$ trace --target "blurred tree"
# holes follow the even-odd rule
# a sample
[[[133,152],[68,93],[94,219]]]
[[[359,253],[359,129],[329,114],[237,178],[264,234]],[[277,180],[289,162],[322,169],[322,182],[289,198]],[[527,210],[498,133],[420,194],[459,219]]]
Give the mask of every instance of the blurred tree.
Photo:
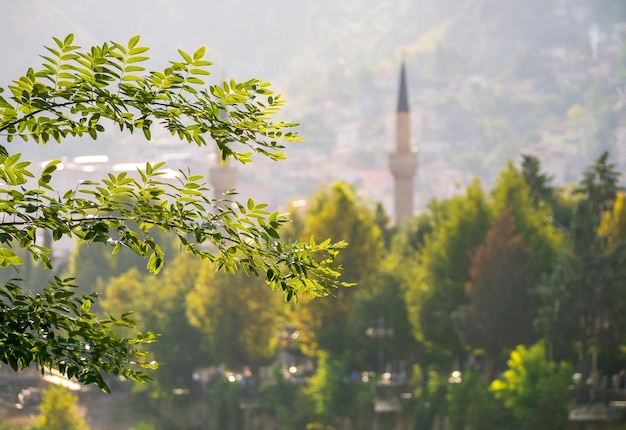
[[[277,430],[291,430],[297,428],[302,428],[313,419],[315,405],[304,395],[304,391],[302,385],[294,383],[284,378],[281,367],[273,366],[271,375],[273,383],[263,384],[260,388],[260,401],[265,411],[269,412],[274,421],[274,428]]]
[[[392,240],[392,249],[393,253],[402,257],[412,256],[421,249],[428,234],[432,232],[433,226],[433,216],[430,212],[424,211],[408,220],[401,231],[397,231]],[[434,207],[438,202],[432,201],[429,205],[431,213]]]
[[[555,189],[551,184],[553,178],[541,172],[540,160],[533,155],[523,154],[522,157],[522,175],[528,186],[532,197],[536,204],[543,200],[544,201],[551,199],[555,193]]]
[[[463,373],[461,382],[457,384],[450,384],[448,399],[448,410],[450,426],[450,430],[463,430],[469,428],[476,430],[491,430],[495,429],[502,430],[514,429],[514,418],[512,413],[504,406],[504,402],[495,396],[492,390],[489,390],[489,383],[481,373],[472,371]]]
[[[392,240],[395,233],[396,229],[390,225],[390,217],[386,212],[382,203],[378,202],[376,205],[375,214],[375,222],[379,229],[382,235],[385,250],[388,250],[391,246]]]
[[[352,402],[352,385],[360,383],[360,381],[351,381],[346,376],[350,374],[349,365],[349,360],[347,353],[340,357],[334,358],[325,352],[319,352],[318,367],[314,376],[309,379],[307,387],[305,389],[305,395],[310,398],[314,405],[315,414],[320,422],[326,425],[333,425],[338,428],[342,418],[347,412]]]
[[[155,383],[140,388],[151,392],[152,397],[170,397],[175,388],[192,389],[196,387],[191,375],[197,368],[208,364],[202,350],[203,338],[200,330],[190,324],[187,318],[186,296],[194,289],[196,277],[201,262],[183,254],[177,259],[157,277],[149,274],[142,274],[134,267],[123,275],[111,279],[102,302],[103,309],[109,313],[123,313],[131,311],[141,330],[153,329],[160,333],[158,341],[148,344],[146,350],[150,352],[150,357],[160,362],[159,368],[154,374]]]
[[[557,357],[563,356],[569,344],[576,343],[580,351],[580,367],[585,379],[595,370],[595,359],[603,339],[607,340],[604,348],[613,348],[623,323],[621,313],[624,308],[623,291],[626,280],[623,262],[625,257],[621,246],[614,248],[607,247],[607,239],[610,244],[609,219],[613,219],[614,204],[619,188],[619,172],[608,161],[608,154],[604,153],[586,171],[576,191],[581,198],[577,201],[568,235],[568,243],[561,251],[552,274],[544,280],[537,290],[541,305],[538,317],[538,323],[546,333]],[[603,213],[607,213],[607,224],[599,224]],[[606,233],[604,237],[599,235],[599,230]]]
[[[227,367],[236,369],[247,365],[255,369],[260,365],[268,362],[274,355],[274,349],[282,307],[280,299],[268,288],[263,289],[263,280],[240,272],[232,275],[216,272],[214,265],[208,264],[201,268],[186,301],[186,311],[187,317],[194,328],[202,333],[206,350],[206,358],[211,365],[218,365],[224,363]]]
[[[557,430],[569,428],[568,416],[570,403],[569,387],[571,383],[572,367],[564,363],[557,364],[546,359],[546,350],[541,342],[528,348],[521,346],[517,347],[511,354],[508,364],[509,368],[504,373],[503,378],[492,382],[490,389],[497,399],[501,400],[512,413],[514,418],[511,428],[523,430],[531,430],[540,428]]]
[[[603,213],[611,208],[618,192],[624,189],[620,185],[620,180],[621,172],[618,171],[615,164],[609,162],[609,152],[605,150],[596,160],[594,164],[586,169],[578,187],[577,186],[576,192],[583,195],[586,200],[588,200],[595,214],[596,219],[590,219],[590,222],[598,222]]]
[[[402,287],[403,279],[398,272],[402,270],[401,266],[395,266],[391,268],[382,269],[359,285],[351,310],[353,323],[350,328],[354,341],[353,352],[355,359],[352,371],[367,370],[379,372],[390,371],[397,373],[401,373],[407,378],[413,358],[416,356],[417,345],[412,333]],[[377,334],[377,329],[383,331]]]
[[[311,198],[306,213],[304,231],[304,237],[328,237],[335,241],[345,241],[350,244],[350,248],[337,257],[337,261],[343,266],[342,279],[348,282],[360,282],[376,271],[383,250],[380,229],[376,222],[376,213],[375,208],[372,204],[357,196],[354,187],[344,183],[337,182],[330,185],[322,186]]]
[[[499,174],[496,185],[492,191],[494,218],[498,216],[508,208],[512,210],[515,220],[515,233],[520,234],[525,245],[529,247],[531,260],[529,268],[534,274],[536,280],[551,271],[553,262],[564,241],[564,236],[562,231],[553,225],[553,220],[550,206],[541,202],[535,203],[532,189],[523,175],[510,161],[507,166]]]
[[[480,182],[476,181],[466,189],[465,195],[457,196],[434,206],[432,222],[432,232],[425,236],[424,243],[416,260],[410,258],[400,263],[407,266],[406,297],[409,318],[412,324],[414,336],[422,346],[418,360],[423,369],[424,375],[429,365],[437,365],[445,372],[451,371],[453,357],[462,351],[462,343],[459,334],[458,307],[467,303],[464,287],[469,280],[470,252],[483,242],[487,231],[490,227],[491,211]]]
[[[42,391],[42,401],[40,405],[40,409],[41,415],[38,417],[35,429],[40,430],[88,430],[88,426],[84,419],[80,416],[77,409],[78,397],[70,392],[67,388],[56,385],[51,385]]]
[[[323,186],[312,198],[306,213],[303,237],[328,237],[334,240],[349,242],[349,247],[335,260],[342,265],[342,280],[352,283],[361,283],[377,272],[380,263],[384,244],[379,227],[376,223],[376,215],[374,209],[366,201],[357,197],[353,187],[339,182],[331,185]],[[351,315],[350,311],[356,290],[348,289],[339,289],[331,300],[310,300],[303,298],[292,316],[303,337],[303,341],[308,343],[312,351],[319,348],[338,354],[350,346],[354,340],[350,336]]]
[[[508,208],[500,215],[487,235],[485,242],[477,247],[471,254],[470,280],[466,285],[466,292],[469,300],[469,304],[463,327],[464,339],[469,345],[483,350],[485,361],[485,375],[488,380],[493,380],[498,372],[503,351],[521,344],[528,345],[536,340],[533,324],[535,301],[530,289],[534,286],[533,272],[530,267],[529,249],[523,244],[521,236],[515,234],[515,220],[512,209]]]
[[[77,244],[72,251],[67,269],[68,269],[68,276],[74,278],[75,282],[79,285],[78,292],[82,294],[86,294],[98,292],[102,292],[106,282],[110,277],[122,274],[114,272],[115,259],[111,254],[110,250],[100,244],[94,244],[83,242]],[[145,261],[142,265],[145,267]]]

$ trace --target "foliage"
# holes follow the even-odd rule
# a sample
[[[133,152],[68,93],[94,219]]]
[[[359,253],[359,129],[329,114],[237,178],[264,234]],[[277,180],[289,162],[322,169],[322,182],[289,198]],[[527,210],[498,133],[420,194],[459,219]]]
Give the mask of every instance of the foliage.
[[[614,204],[611,210],[604,212],[598,231],[599,235],[605,237],[609,248],[614,248],[621,241],[626,241],[626,198],[624,192],[618,192],[615,198]]]
[[[347,354],[340,358],[334,358],[325,352],[320,352],[318,356],[318,366],[315,375],[309,379],[309,383],[305,390],[305,395],[310,398],[314,406],[315,415],[323,424],[331,424],[343,416],[349,409],[351,403],[353,391],[351,384],[360,383],[360,381],[353,381],[349,380],[350,371],[348,365]]]
[[[42,401],[40,405],[41,416],[38,419],[36,429],[41,430],[87,430],[88,427],[85,421],[78,414],[76,408],[78,401],[78,397],[70,392],[62,386],[51,385],[42,392]]]
[[[358,369],[380,372],[389,370],[406,372],[406,369],[401,369],[398,363],[409,361],[416,353],[418,346],[411,332],[411,327],[402,288],[402,277],[397,273],[400,269],[392,268],[380,270],[360,285],[355,295],[351,310],[351,328],[354,345],[353,354],[354,366]],[[378,329],[386,330],[386,334],[378,336],[374,333]]]
[[[153,333],[137,334],[135,338],[120,337],[112,330],[116,326],[134,326],[134,322],[130,320],[128,314],[123,314],[118,318],[111,317],[104,319],[100,319],[90,311],[92,301],[97,300],[95,295],[78,297],[73,292],[74,287],[69,279],[56,278],[43,292],[32,295],[23,293],[20,286],[11,282],[4,285],[0,291],[2,298],[2,327],[0,331],[0,358],[15,370],[26,367],[33,361],[39,363],[42,371],[47,367],[54,367],[70,378],[75,377],[84,384],[95,383],[106,390],[106,385],[101,373],[118,374],[133,380],[146,380],[147,376],[128,363],[129,358],[136,360],[144,356],[138,349],[138,344],[154,340]],[[136,364],[155,369],[155,364],[145,361],[135,361]]]
[[[181,255],[156,278],[152,275],[143,275],[135,268],[120,276],[111,279],[106,289],[102,307],[108,313],[122,313],[132,311],[140,329],[148,327],[159,332],[158,342],[142,345],[142,350],[148,352],[150,359],[160,362],[159,369],[153,374],[155,382],[136,388],[149,391],[151,397],[171,397],[172,390],[178,388],[189,389],[193,388],[192,372],[203,363],[202,338],[201,332],[190,324],[186,316],[186,297],[194,287],[197,269],[201,262],[187,255]],[[131,333],[129,329],[125,329],[119,333],[126,336]]]
[[[564,239],[561,231],[553,225],[551,208],[540,200],[537,204],[532,196],[533,192],[522,173],[510,162],[499,174],[496,185],[492,191],[494,218],[498,216],[505,210],[510,207],[515,218],[515,232],[521,235],[524,244],[530,248],[531,261],[529,269],[533,272],[537,279],[551,271],[553,262],[558,252],[562,247]]]
[[[251,200],[227,206],[207,197],[208,190],[201,176],[180,172],[175,183],[163,179],[163,163],[149,164],[134,177],[126,173],[110,174],[100,182],[84,181],[71,190],[55,190],[50,183],[61,161],[49,161],[37,178],[19,153],[14,153],[16,137],[42,144],[72,136],[98,138],[109,124],[128,132],[141,131],[148,140],[156,127],[164,128],[181,140],[203,146],[214,141],[223,161],[231,158],[249,163],[252,151],[276,161],[283,158],[278,140],[296,141],[300,138],[288,129],[292,124],[269,121],[284,102],[279,95],[273,94],[266,83],[255,78],[241,83],[232,80],[215,85],[206,86],[209,62],[204,59],[204,47],[190,55],[180,49],[180,58],[161,70],[139,76],[149,48],[139,45],[139,36],[132,37],[126,45],[110,42],[82,51],[71,34],[48,47],[41,70],[30,69],[8,87],[8,97],[0,96],[0,133],[7,138],[8,145],[0,147],[0,206],[2,213],[0,237],[0,267],[18,267],[25,261],[11,248],[21,248],[46,267],[52,268],[51,249],[35,242],[37,231],[50,231],[55,241],[68,236],[83,242],[111,244],[113,254],[125,247],[148,259],[147,267],[156,274],[164,265],[165,251],[153,233],[158,230],[172,233],[186,252],[211,261],[227,273],[239,270],[264,277],[267,283],[290,300],[303,291],[319,297],[342,285],[334,260],[343,243],[280,243],[278,230],[288,219]],[[29,289],[16,281],[0,287],[2,318],[0,360],[19,370],[34,363],[41,368],[56,368],[84,383],[96,382],[102,389],[107,390],[100,371],[141,379],[141,374],[127,368],[134,355],[128,344],[140,341],[119,338],[111,333],[112,319],[101,321],[87,312],[91,298],[73,298],[67,282],[56,278],[49,292],[36,296],[21,292]],[[64,339],[63,347],[55,346],[54,339]],[[84,355],[87,344],[93,348]],[[251,152],[238,150],[247,147]]]
[[[608,247],[612,237],[608,229],[612,215],[608,215],[614,208],[614,201],[620,188],[618,182],[620,174],[608,160],[605,152],[587,169],[577,191],[580,197],[576,202],[568,237],[567,246],[562,249],[552,274],[544,280],[537,291],[541,304],[538,321],[554,346],[557,357],[572,344],[577,344],[580,349],[580,368],[585,378],[591,373],[591,353],[603,344],[609,350],[621,341],[622,313],[624,308],[623,291],[626,274],[624,270],[625,246]],[[601,225],[603,210],[608,222]],[[606,234],[600,237],[599,230]]]
[[[241,428],[241,422],[242,416],[240,408],[241,385],[235,382],[231,382],[223,375],[219,375],[218,379],[214,384],[208,395],[208,405],[213,423],[213,428],[222,429],[226,430],[231,429]]]
[[[357,283],[367,278],[376,268],[379,263],[382,250],[382,238],[380,229],[377,223],[382,216],[372,204],[358,197],[355,188],[345,183],[338,182],[322,187],[312,196],[305,218],[304,236],[328,237],[336,241],[344,241],[350,243],[350,247],[343,252],[336,260],[343,265],[342,278],[349,282]]]
[[[524,154],[522,157],[522,174],[530,189],[531,195],[535,202],[537,203],[542,200],[548,200],[554,195],[555,191],[554,187],[550,183],[553,178],[548,176],[540,171],[540,162],[538,158],[532,155]]]
[[[337,261],[343,266],[342,279],[351,283],[360,283],[376,272],[381,260],[383,241],[380,230],[376,222],[376,211],[368,202],[357,196],[353,186],[338,182],[330,185],[322,186],[313,196],[305,214],[303,237],[325,237],[350,243],[349,247],[338,256]],[[353,343],[348,329],[351,323],[350,309],[357,289],[340,289],[335,292],[333,300],[305,300],[300,303],[297,310],[292,316],[304,340],[309,341],[311,354],[318,348],[338,353]]]
[[[578,193],[583,194],[590,203],[596,216],[600,217],[604,211],[611,209],[614,200],[618,192],[622,190],[619,184],[621,174],[616,168],[615,164],[609,162],[609,154],[607,150],[598,157],[593,165],[587,168],[577,190]]]
[[[278,430],[290,430],[296,428],[302,428],[305,424],[311,420],[314,415],[312,403],[304,395],[302,386],[286,380],[283,376],[279,367],[273,367],[273,382],[260,387],[260,397],[263,408],[268,411],[275,421],[274,428]]]
[[[415,409],[413,430],[429,430],[433,428],[444,418],[447,413],[447,405],[446,396],[448,388],[448,383],[445,377],[431,368],[427,370],[427,384],[422,392]]]
[[[490,387],[496,398],[501,400],[504,404],[513,414],[515,421],[513,428],[522,430],[529,429],[548,428],[556,430],[567,428],[570,399],[568,388],[571,382],[572,368],[564,362],[558,365],[546,359],[546,351],[543,343],[538,343],[527,349],[522,346],[517,347],[511,354],[508,364],[509,368],[504,374],[503,379],[494,381]]]
[[[272,291],[263,288],[262,280],[239,273],[232,275],[221,273],[216,273],[214,265],[204,264],[197,272],[186,298],[186,318],[192,326],[202,334],[205,358],[211,366],[223,363],[236,367],[247,366],[256,367],[269,361],[274,355],[273,345],[277,331],[278,318],[281,313],[281,303]]]
[[[81,242],[76,245],[72,251],[65,276],[74,278],[74,282],[79,286],[79,292],[83,294],[96,292],[102,293],[108,281],[112,277],[119,276],[134,267],[143,273],[149,273],[145,263],[145,259],[135,253],[127,247],[120,248],[119,252],[113,255],[110,250],[98,243]],[[164,255],[171,256],[176,255],[178,250],[172,246],[172,239],[159,230],[154,230],[150,232],[162,248]]]
[[[468,428],[475,430],[497,430],[514,429],[512,413],[504,407],[503,402],[495,397],[493,393],[489,388],[489,384],[482,374],[470,371],[463,374],[461,383],[451,385],[447,396],[450,430],[462,430]]]
[[[490,380],[496,375],[500,354],[507,348],[512,348],[520,344],[528,345],[535,340],[533,323],[535,302],[530,290],[533,285],[533,274],[530,267],[529,249],[524,245],[520,236],[515,234],[515,220],[511,207],[502,213],[488,233],[484,243],[478,246],[472,253],[470,275],[471,279],[466,285],[466,292],[470,300],[463,330],[466,342],[473,347],[482,349],[485,355],[485,374]]]
[[[400,262],[408,267],[405,284],[407,309],[415,337],[423,346],[423,356],[418,357],[420,362],[425,365],[436,363],[448,371],[453,354],[460,352],[462,347],[458,327],[458,307],[467,303],[464,288],[469,279],[470,261],[470,251],[483,242],[490,225],[491,217],[488,202],[480,184],[476,182],[467,187],[465,195],[458,196],[432,206],[432,231],[426,235],[421,251],[417,257]]]

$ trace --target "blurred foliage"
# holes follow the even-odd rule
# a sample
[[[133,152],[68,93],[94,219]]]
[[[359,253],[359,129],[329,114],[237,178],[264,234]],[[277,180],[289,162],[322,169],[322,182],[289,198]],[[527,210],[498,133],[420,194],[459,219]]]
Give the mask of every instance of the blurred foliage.
[[[80,416],[77,409],[78,401],[78,396],[74,395],[65,387],[54,385],[49,385],[42,393],[42,401],[40,405],[40,411],[41,415],[37,418],[36,430],[88,430],[88,426],[84,419]]]
[[[511,427],[523,430],[527,429],[548,428],[557,430],[568,428],[568,414],[570,403],[569,387],[572,382],[573,368],[566,363],[557,364],[546,359],[546,352],[545,347],[541,342],[528,348],[520,346],[513,351],[508,362],[508,368],[504,373],[503,378],[495,381],[490,385],[490,389],[496,398],[503,402],[505,407],[512,412],[514,419]]]

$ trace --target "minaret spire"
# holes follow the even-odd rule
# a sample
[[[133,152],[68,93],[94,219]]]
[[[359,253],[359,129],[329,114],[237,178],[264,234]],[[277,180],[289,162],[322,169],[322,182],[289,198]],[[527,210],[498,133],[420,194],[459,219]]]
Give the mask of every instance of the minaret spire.
[[[408,92],[406,80],[406,67],[404,59],[401,65],[400,78],[400,82],[398,102],[397,112],[409,112]]]
[[[394,214],[395,224],[399,225],[412,216],[414,208],[413,201],[413,182],[417,167],[417,152],[410,144],[410,114],[408,94],[408,88],[406,76],[406,63],[403,57],[400,70],[400,81],[397,110],[396,127],[396,147],[394,152],[390,155],[389,162],[390,169],[394,179]]]

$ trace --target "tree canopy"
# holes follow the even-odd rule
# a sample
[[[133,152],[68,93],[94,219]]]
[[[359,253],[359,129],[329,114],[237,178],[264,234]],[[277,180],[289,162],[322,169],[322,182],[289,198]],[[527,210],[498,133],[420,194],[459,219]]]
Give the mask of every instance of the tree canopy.
[[[154,338],[148,333],[129,338],[116,336],[111,327],[132,324],[127,315],[102,319],[89,311],[95,295],[77,297],[70,279],[53,278],[49,286],[30,285],[29,279],[17,279],[26,259],[38,260],[47,268],[53,268],[52,250],[36,242],[37,232],[51,232],[54,242],[66,237],[109,245],[113,255],[124,248],[148,259],[147,267],[155,274],[163,267],[166,252],[154,233],[159,230],[175,236],[181,249],[199,258],[210,260],[217,268],[229,272],[243,270],[246,274],[264,277],[269,287],[283,292],[287,301],[304,292],[319,297],[342,285],[334,258],[344,243],[310,241],[306,243],[280,241],[278,230],[288,219],[251,200],[224,205],[209,196],[204,177],[180,171],[176,183],[163,179],[163,163],[147,164],[135,174],[109,174],[100,181],[83,181],[68,191],[53,188],[51,181],[61,161],[50,161],[37,177],[17,150],[15,139],[42,144],[72,136],[97,138],[111,125],[127,132],[141,131],[148,140],[156,128],[166,129],[177,139],[201,146],[215,144],[222,160],[231,158],[247,164],[253,152],[277,161],[283,159],[284,142],[296,142],[301,139],[290,128],[295,124],[270,121],[284,102],[280,95],[272,93],[268,83],[254,78],[241,83],[232,80],[212,85],[206,83],[211,63],[204,59],[204,47],[190,54],[179,49],[180,58],[161,70],[140,76],[149,48],[139,44],[139,36],[132,37],[125,45],[113,41],[82,50],[71,34],[47,47],[40,70],[31,69],[0,92],[0,133],[8,142],[0,147],[0,268],[17,268],[17,278],[0,286],[0,359],[17,371],[34,363],[42,370],[53,367],[83,383],[97,383],[104,391],[108,389],[101,374],[111,373],[138,380],[147,377],[130,362],[151,366],[137,358],[136,343]],[[19,248],[29,255],[21,258]]]

